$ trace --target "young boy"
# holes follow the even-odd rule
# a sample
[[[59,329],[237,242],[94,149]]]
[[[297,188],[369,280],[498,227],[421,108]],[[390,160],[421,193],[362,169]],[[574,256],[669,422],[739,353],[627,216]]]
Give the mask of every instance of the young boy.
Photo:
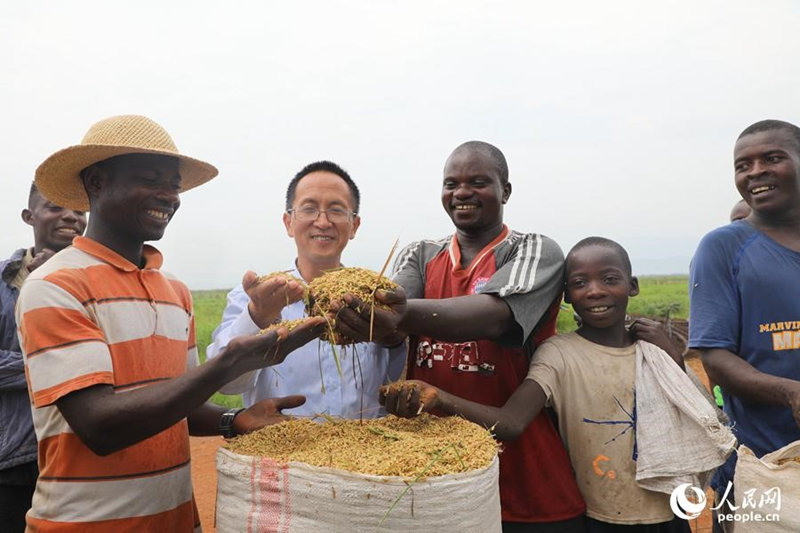
[[[499,440],[515,439],[545,405],[553,407],[558,417],[560,433],[570,456],[577,480],[587,505],[587,530],[593,532],[618,531],[665,532],[690,531],[687,522],[674,522],[668,495],[639,488],[636,482],[636,418],[634,386],[636,365],[635,340],[644,340],[663,347],[681,367],[680,355],[657,322],[639,318],[626,328],[626,310],[629,297],[639,293],[638,281],[632,274],[628,254],[618,243],[603,238],[590,237],[578,243],[566,257],[566,301],[571,303],[581,319],[581,325],[576,332],[550,338],[541,345],[533,357],[528,375],[502,408],[481,405],[449,394],[423,382],[383,391],[387,410],[402,416],[412,416],[420,410],[457,414],[492,429]]]

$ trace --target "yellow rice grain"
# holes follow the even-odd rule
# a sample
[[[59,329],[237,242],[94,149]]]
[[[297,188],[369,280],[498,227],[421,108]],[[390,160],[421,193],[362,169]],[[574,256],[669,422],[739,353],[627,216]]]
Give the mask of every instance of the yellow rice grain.
[[[374,297],[374,291],[379,290],[391,291],[398,285],[385,277],[378,278],[378,273],[368,269],[353,267],[330,270],[309,282],[308,316],[325,316],[332,312],[332,302],[343,302],[345,294],[351,294],[357,297],[368,307],[373,305],[380,309],[389,309],[386,305],[377,302]],[[339,344],[353,344],[350,340],[339,337],[333,341]],[[336,330],[336,322],[335,317],[330,323],[330,329]],[[330,330],[321,337],[325,339],[330,339]]]
[[[308,318],[300,318],[302,319],[285,320],[275,323],[271,324],[266,328],[259,331],[259,335],[265,334],[269,332],[279,328],[284,327],[290,332],[304,322],[308,320]]]
[[[280,462],[301,462],[316,466],[330,467],[365,474],[414,478],[428,468],[425,477],[431,477],[469,471],[487,467],[497,452],[498,446],[489,431],[459,417],[437,417],[424,413],[416,418],[406,419],[393,416],[362,421],[327,417],[327,421],[320,423],[307,419],[292,419],[228,441],[225,446],[232,451],[244,455],[271,458]]]

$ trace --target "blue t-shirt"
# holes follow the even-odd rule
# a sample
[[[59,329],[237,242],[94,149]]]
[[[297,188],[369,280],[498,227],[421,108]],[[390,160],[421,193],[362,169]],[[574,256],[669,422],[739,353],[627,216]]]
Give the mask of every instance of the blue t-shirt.
[[[800,381],[800,254],[782,246],[744,221],[738,221],[708,233],[699,244],[690,268],[690,327],[689,344],[691,348],[722,348],[738,355],[760,372]],[[723,390],[724,409],[734,424],[734,431],[739,441],[761,456],[800,438],[800,431],[788,407],[774,405],[747,403]],[[718,474],[715,486],[723,488],[733,477],[735,453]]]

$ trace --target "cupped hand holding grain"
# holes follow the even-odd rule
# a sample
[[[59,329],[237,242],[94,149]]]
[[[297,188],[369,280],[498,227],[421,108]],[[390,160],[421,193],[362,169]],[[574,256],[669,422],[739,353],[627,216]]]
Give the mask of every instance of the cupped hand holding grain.
[[[394,346],[406,339],[407,333],[399,327],[406,309],[406,297],[402,288],[398,286],[390,291],[379,290],[375,292],[374,298],[378,305],[374,306],[366,304],[359,298],[352,294],[345,294],[342,302],[335,302],[331,305],[337,316],[336,328],[343,336],[359,342],[373,341],[386,346]]]
[[[324,332],[326,325],[325,317],[310,317],[292,329],[282,326],[264,333],[250,336],[242,336],[232,339],[226,348],[219,356],[232,366],[231,371],[233,379],[246,372],[281,363],[293,351],[319,336]]]
[[[291,276],[270,275],[259,277],[252,271],[247,271],[243,276],[242,285],[250,300],[248,307],[249,314],[256,325],[263,329],[280,316],[280,312],[285,306],[301,300],[305,294],[305,287]]]
[[[234,431],[239,435],[246,434],[266,426],[284,421],[290,419],[290,417],[282,414],[281,410],[294,408],[304,404],[306,400],[304,396],[300,395],[286,396],[288,397],[268,398],[258,402],[241,412],[235,417],[233,425]]]
[[[438,406],[439,392],[437,388],[423,381],[417,380],[406,380],[397,382],[381,387],[379,401],[390,414],[406,418],[416,417],[423,412],[431,411]]]

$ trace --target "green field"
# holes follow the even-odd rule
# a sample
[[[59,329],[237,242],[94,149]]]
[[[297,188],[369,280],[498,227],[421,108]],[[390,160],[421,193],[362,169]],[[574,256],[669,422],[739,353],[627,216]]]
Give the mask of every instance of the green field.
[[[674,276],[649,276],[639,277],[640,287],[640,294],[629,301],[629,314],[647,316],[655,318],[664,318],[668,315],[673,318],[686,319],[688,315],[688,278],[684,274]],[[226,303],[226,290],[217,290],[213,291],[193,291],[195,309],[198,347],[201,361],[205,361],[205,350],[210,341],[212,332],[219,322]],[[558,332],[567,332],[576,329],[571,307],[565,303],[559,315],[558,322]],[[229,396],[216,393],[212,399],[216,403],[227,406],[241,406],[240,396]]]
[[[197,343],[201,363],[206,360],[206,348],[211,341],[212,332],[220,322],[226,303],[227,290],[215,290],[211,291],[192,291],[194,303]],[[241,396],[231,396],[217,393],[212,397],[212,401],[218,404],[230,407],[238,407],[242,405]]]

